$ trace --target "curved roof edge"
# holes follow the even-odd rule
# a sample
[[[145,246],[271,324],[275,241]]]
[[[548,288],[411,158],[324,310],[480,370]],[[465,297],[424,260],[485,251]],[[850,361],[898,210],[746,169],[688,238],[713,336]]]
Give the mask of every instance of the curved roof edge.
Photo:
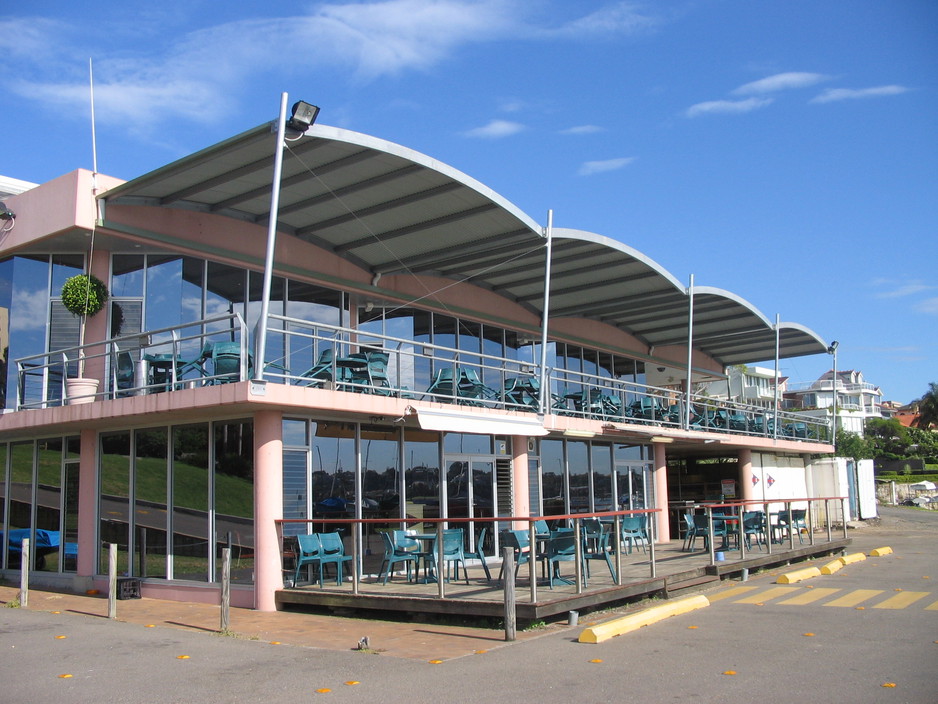
[[[773,328],[773,322],[751,303],[745,299],[731,292],[721,288],[708,286],[699,286],[695,285],[693,289],[694,294],[712,295],[724,298],[733,302],[748,310],[755,316],[761,320],[769,329]]]

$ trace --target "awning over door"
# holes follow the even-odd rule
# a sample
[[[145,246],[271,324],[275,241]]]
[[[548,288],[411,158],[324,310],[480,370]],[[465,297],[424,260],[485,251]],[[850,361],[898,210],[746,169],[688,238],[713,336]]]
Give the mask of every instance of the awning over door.
[[[528,437],[548,435],[548,431],[544,427],[542,422],[536,419],[504,414],[483,414],[434,409],[422,409],[415,409],[420,428],[426,430],[491,435],[524,436]]]

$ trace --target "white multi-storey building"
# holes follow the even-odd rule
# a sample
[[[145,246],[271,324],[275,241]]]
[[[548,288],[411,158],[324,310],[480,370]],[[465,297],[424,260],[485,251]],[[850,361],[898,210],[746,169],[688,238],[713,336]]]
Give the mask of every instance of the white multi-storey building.
[[[835,374],[831,369],[814,382],[789,384],[784,396],[786,409],[797,409],[828,421],[832,418],[836,399],[837,428],[863,435],[866,418],[882,418],[882,390],[878,386],[864,381],[862,372],[855,370],[837,371],[836,384],[833,380]]]

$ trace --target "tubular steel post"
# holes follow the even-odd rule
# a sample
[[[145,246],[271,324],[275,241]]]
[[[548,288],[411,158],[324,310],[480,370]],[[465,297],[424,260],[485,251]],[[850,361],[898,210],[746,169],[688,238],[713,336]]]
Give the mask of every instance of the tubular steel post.
[[[541,328],[540,373],[538,407],[538,414],[542,416],[546,414],[550,397],[549,380],[547,371],[548,347],[548,329],[550,296],[552,245],[553,211],[548,210],[548,222],[545,235],[546,235],[544,282]]]
[[[352,564],[352,592],[355,596],[359,594],[359,585],[361,566],[362,552],[360,551],[362,542],[360,538],[361,535],[362,523],[355,523],[352,527],[352,553],[353,557]]]
[[[516,641],[516,608],[514,572],[514,551],[512,547],[502,547],[503,569],[504,578],[503,582],[504,604],[504,619],[505,641]]]
[[[707,513],[708,533],[706,540],[709,546],[710,564],[711,566],[715,566],[715,550],[714,541],[712,508],[706,505],[705,509]]]
[[[738,527],[737,538],[740,556],[739,560],[744,560],[746,555],[745,550],[745,538],[744,511],[745,506],[741,504],[737,508]]]
[[[537,599],[537,550],[535,522],[529,520],[529,546],[528,565],[530,584],[530,599],[531,603],[536,603]]]
[[[230,631],[230,603],[231,565],[231,547],[224,547],[222,551],[221,599],[220,618],[220,632],[224,634]]]
[[[827,536],[828,542],[832,542],[832,524],[830,510],[830,506],[829,499],[825,497],[824,501],[825,505],[825,513],[827,528]]]
[[[436,523],[436,553],[435,557],[437,573],[438,594],[438,598],[442,599],[445,598],[444,574],[443,570],[445,563],[444,557],[443,532],[443,521]]]
[[[841,497],[841,504],[843,531],[843,536],[845,540],[847,537],[847,497]]]
[[[116,603],[117,577],[117,545],[110,542],[109,547],[108,574],[108,619],[116,619],[117,614]]]
[[[615,582],[617,586],[622,586],[621,544],[621,516],[617,514],[614,519],[614,546],[616,558],[615,566],[616,570],[616,577]]]
[[[575,518],[574,523],[575,555],[575,568],[576,590],[576,594],[582,594],[583,590],[583,580],[584,576],[583,569],[582,537],[580,520]]]
[[[791,501],[785,501],[786,510],[787,524],[789,535],[789,549],[794,551],[794,544],[793,540],[794,534],[794,530],[792,510],[792,505]]]
[[[771,555],[772,551],[772,545],[774,536],[773,533],[773,528],[769,511],[769,505],[766,501],[763,505],[764,526],[767,550],[767,554]]]
[[[28,605],[29,579],[30,547],[30,540],[27,538],[23,538],[21,546],[20,588],[19,599],[21,608],[26,608]]]
[[[647,523],[651,529],[648,532],[649,537],[648,544],[650,559],[650,575],[652,579],[657,577],[656,569],[655,544],[657,536],[657,520],[647,520],[648,514],[645,514]]]
[[[809,538],[809,545],[814,546],[815,542],[814,535],[814,502],[809,498],[808,503],[807,517]]]

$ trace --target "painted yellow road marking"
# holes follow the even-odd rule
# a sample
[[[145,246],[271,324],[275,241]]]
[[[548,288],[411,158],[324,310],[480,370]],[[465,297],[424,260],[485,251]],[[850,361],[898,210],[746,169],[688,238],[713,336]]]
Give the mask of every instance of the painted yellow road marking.
[[[935,601],[935,602],[926,607],[925,606],[925,610],[938,610],[938,601]]]
[[[725,590],[712,595],[708,595],[708,599],[712,602],[734,597],[760,588],[756,586],[739,586]]]
[[[838,588],[816,588],[777,603],[784,605],[805,605],[825,598],[842,590]]]
[[[768,601],[783,596],[791,594],[802,589],[801,587],[787,586],[780,586],[768,589],[760,593],[756,594],[740,599],[734,601],[734,603],[753,604]]]
[[[873,606],[872,608],[883,609],[901,609],[906,607],[917,601],[930,595],[930,592],[903,591]]]
[[[865,589],[859,589],[848,593],[838,598],[824,604],[824,606],[845,607],[853,607],[876,596],[883,593],[883,590]]]

